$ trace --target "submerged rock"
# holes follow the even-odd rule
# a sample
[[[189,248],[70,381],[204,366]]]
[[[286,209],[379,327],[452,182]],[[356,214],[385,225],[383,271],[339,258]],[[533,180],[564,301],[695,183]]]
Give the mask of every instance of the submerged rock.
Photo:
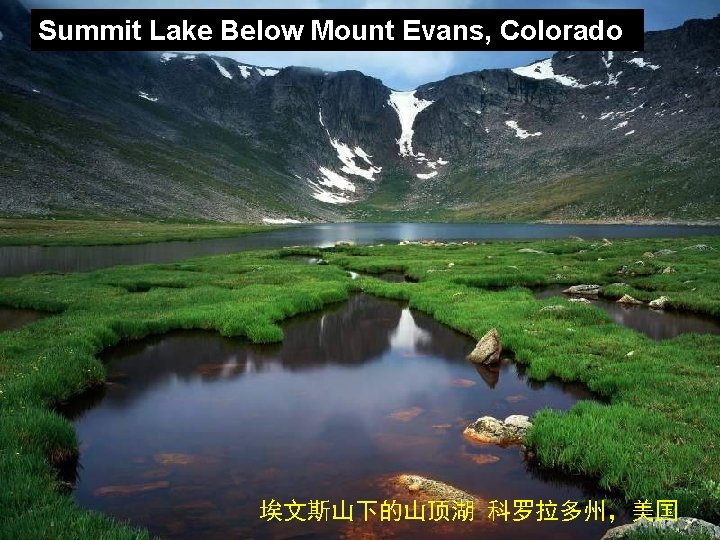
[[[477,442],[504,445],[521,444],[526,436],[529,429],[532,425],[528,416],[522,415],[510,415],[503,421],[490,416],[486,416],[479,418],[465,429],[463,434],[468,438]]]
[[[499,335],[496,329],[492,328],[479,340],[474,350],[468,355],[467,359],[477,364],[488,365],[498,363],[500,359],[502,348]]]
[[[600,285],[594,284],[578,284],[580,285],[575,285],[568,288],[563,291],[566,294],[582,296],[590,296],[595,297],[599,295],[600,289]]]
[[[643,304],[643,302],[627,294],[626,294],[621,297],[621,298],[617,300],[617,303],[632,305],[636,305]]]
[[[662,296],[650,302],[649,305],[651,308],[660,309],[664,309],[668,305],[670,300],[667,296]]]
[[[720,540],[720,527],[696,518],[680,517],[676,521],[664,520],[650,522],[646,521],[642,521],[613,528],[607,531],[601,540],[622,540],[631,537],[631,535],[644,531],[657,534],[664,533],[673,533],[692,538],[702,537],[711,540]]]

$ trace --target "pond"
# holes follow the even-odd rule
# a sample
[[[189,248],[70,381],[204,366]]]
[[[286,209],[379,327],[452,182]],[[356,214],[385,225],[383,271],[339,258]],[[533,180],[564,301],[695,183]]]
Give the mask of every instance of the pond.
[[[699,314],[667,310],[661,310],[651,309],[645,305],[634,305],[620,304],[613,300],[601,297],[589,299],[592,304],[604,310],[617,323],[642,333],[655,340],[671,339],[685,333],[714,334],[720,334],[720,320]],[[544,299],[555,297],[567,297],[562,293],[568,286],[553,286],[535,291],[535,298]]]
[[[582,386],[555,381],[529,382],[521,368],[506,360],[498,369],[477,369],[464,359],[474,345],[474,341],[399,303],[356,294],[348,302],[317,313],[286,320],[283,344],[261,346],[207,332],[180,332],[121,344],[101,356],[107,364],[109,384],[70,403],[60,411],[74,420],[81,446],[79,462],[74,470],[74,497],[82,507],[99,510],[168,538],[333,538],[354,532],[341,522],[266,522],[259,519],[263,499],[288,503],[320,499],[332,501],[384,500],[382,479],[394,474],[413,473],[444,482],[486,499],[551,499],[557,503],[603,497],[582,481],[538,472],[525,461],[519,448],[473,444],[462,437],[463,428],[485,414],[501,418],[511,414],[531,414],[544,407],[563,409],[591,396]],[[598,538],[612,525],[594,522],[540,523],[532,520],[489,527],[486,516],[476,517],[473,532],[495,539],[526,538]],[[397,524],[397,537],[437,537],[430,522],[413,526]],[[628,517],[617,514],[616,525]]]
[[[354,241],[361,244],[425,239],[448,240],[512,240],[564,238],[574,235],[586,238],[601,238],[682,237],[720,234],[719,226],[641,225],[472,224],[424,223],[335,223],[297,226],[265,233],[257,233],[231,238],[194,241],[182,241],[135,245],[103,246],[8,246],[0,247],[0,276],[11,276],[44,271],[68,272],[89,270],[123,264],[166,263],[198,256],[218,254],[247,250],[299,245],[321,247],[331,246],[337,241]]]
[[[5,331],[18,329],[50,315],[49,313],[32,310],[9,308],[0,306],[0,332]]]

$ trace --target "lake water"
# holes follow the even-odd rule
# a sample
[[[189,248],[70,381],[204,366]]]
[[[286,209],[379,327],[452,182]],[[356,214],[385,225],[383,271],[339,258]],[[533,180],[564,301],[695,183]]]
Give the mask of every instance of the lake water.
[[[165,263],[197,256],[218,254],[245,250],[300,245],[324,247],[333,245],[337,241],[347,240],[363,243],[397,242],[401,240],[462,240],[537,239],[564,238],[572,235],[591,238],[679,237],[720,234],[720,226],[602,225],[506,224],[458,224],[402,223],[379,224],[365,223],[340,223],[336,224],[319,224],[291,227],[286,229],[222,239],[119,246],[81,246],[65,247],[13,246],[0,247],[0,276],[11,276],[44,271],[68,272],[89,270],[122,264]]]
[[[498,369],[477,369],[464,358],[475,344],[471,339],[393,301],[358,294],[345,303],[319,313],[293,318],[284,323],[284,343],[263,347],[205,332],[180,332],[122,344],[103,354],[108,370],[108,386],[74,400],[60,411],[74,420],[80,442],[80,459],[70,475],[75,478],[74,496],[80,506],[101,511],[169,538],[337,538],[342,532],[357,538],[369,529],[361,522],[350,528],[341,522],[265,522],[259,518],[262,499],[285,503],[324,499],[333,502],[383,499],[388,496],[381,479],[394,474],[415,473],[451,484],[485,499],[550,499],[558,504],[600,497],[581,481],[538,472],[525,461],[519,448],[472,444],[462,436],[463,429],[480,415],[532,414],[545,406],[565,410],[581,399],[592,398],[580,384],[529,382],[521,368],[506,360]],[[526,522],[489,525],[486,515],[477,516],[471,530],[455,528],[458,537],[477,535],[494,539],[529,538],[598,538],[612,525],[578,519],[567,523],[538,523],[534,516]],[[412,525],[405,522],[373,530],[387,537],[390,530],[400,538],[434,538],[449,532],[428,522]],[[616,525],[628,517],[617,513]]]

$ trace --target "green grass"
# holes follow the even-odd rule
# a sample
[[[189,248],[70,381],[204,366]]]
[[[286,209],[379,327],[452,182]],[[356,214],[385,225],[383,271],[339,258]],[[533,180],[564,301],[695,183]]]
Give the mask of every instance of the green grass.
[[[45,246],[138,244],[179,240],[195,240],[230,237],[257,232],[264,232],[279,228],[265,225],[202,223],[171,223],[128,221],[72,220],[6,219],[0,218],[0,245],[41,245]]]
[[[720,511],[720,336],[685,335],[660,343],[614,323],[602,310],[561,299],[536,300],[526,285],[627,282],[604,289],[611,297],[627,293],[646,300],[665,294],[673,307],[720,316],[720,243],[716,238],[615,241],[612,245],[574,240],[521,243],[499,242],[476,246],[404,246],[332,248],[321,252],[328,266],[309,265],[283,255],[302,254],[304,249],[237,253],[170,264],[117,267],[83,274],[25,276],[0,280],[0,305],[56,311],[56,315],[0,336],[0,497],[0,538],[144,538],[148,535],[77,507],[59,490],[50,465],[76,454],[77,443],[72,425],[51,410],[53,405],[103,381],[106,371],[96,357],[99,352],[123,339],[135,339],[176,329],[214,329],[224,335],[243,336],[257,343],[282,340],[281,320],[346,298],[352,290],[409,301],[410,306],[476,338],[496,326],[505,345],[533,378],[582,381],[604,400],[581,403],[568,412],[540,411],[528,438],[542,466],[597,478],[598,484],[629,504],[636,499],[678,498],[681,514],[718,521]],[[345,269],[371,273],[399,269],[418,279],[418,283],[387,283],[366,275],[352,281]],[[643,257],[643,253],[667,248],[677,251],[667,257]],[[618,277],[615,272],[624,264],[638,271],[634,277]],[[545,255],[517,253],[521,247],[533,247],[552,253]],[[697,243],[711,244],[716,251],[683,250]],[[565,306],[561,311],[540,311],[551,303]],[[658,273],[671,265],[676,273]]]

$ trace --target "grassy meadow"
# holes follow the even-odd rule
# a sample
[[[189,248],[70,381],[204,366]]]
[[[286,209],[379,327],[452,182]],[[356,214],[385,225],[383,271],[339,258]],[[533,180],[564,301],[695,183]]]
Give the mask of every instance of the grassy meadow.
[[[79,274],[43,274],[0,279],[0,305],[51,311],[56,314],[14,331],[0,333],[0,526],[1,538],[148,538],[147,533],[115,522],[99,514],[79,509],[62,489],[51,466],[77,454],[78,444],[72,425],[53,411],[53,406],[103,381],[106,371],[95,355],[120,341],[180,329],[213,329],[227,336],[243,336],[254,342],[282,341],[281,320],[346,299],[353,291],[406,300],[411,307],[478,339],[491,327],[497,327],[505,348],[512,351],[517,362],[528,365],[528,376],[541,381],[552,377],[585,383],[600,399],[580,403],[569,411],[542,411],[536,415],[528,441],[536,453],[539,465],[593,478],[614,497],[630,505],[637,499],[679,499],[681,515],[720,521],[720,336],[688,334],[658,342],[614,323],[602,310],[590,305],[569,302],[566,298],[535,299],[529,287],[559,284],[597,283],[603,285],[603,294],[616,298],[626,293],[645,301],[664,295],[670,298],[670,308],[720,316],[720,242],[715,238],[598,241],[566,240],[451,245],[354,246],[323,249],[290,249],[235,253],[166,264],[117,267]],[[387,283],[371,276],[387,271],[402,271],[417,283]],[[328,265],[307,264],[298,255],[324,258]],[[657,538],[649,533],[639,533],[633,538]],[[353,280],[348,271],[363,273]],[[542,253],[519,252],[526,247]],[[650,256],[661,249],[673,252]],[[696,248],[703,243],[715,249]]]
[[[53,219],[44,220],[15,218],[0,218],[0,246],[17,245],[65,246],[74,245],[105,245],[138,244],[157,242],[185,240],[187,241],[231,237],[256,232],[263,232],[278,228],[266,225],[203,223],[131,222],[132,221]]]

